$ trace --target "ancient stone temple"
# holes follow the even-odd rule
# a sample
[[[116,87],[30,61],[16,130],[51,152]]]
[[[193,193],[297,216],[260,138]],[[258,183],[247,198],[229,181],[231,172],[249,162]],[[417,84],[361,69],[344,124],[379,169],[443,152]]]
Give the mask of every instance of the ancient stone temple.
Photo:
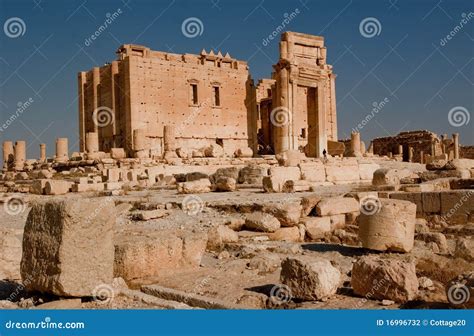
[[[124,148],[128,156],[144,157],[169,153],[181,148],[191,151],[211,146],[221,146],[226,155],[233,155],[236,151],[251,148],[254,154],[276,154],[289,150],[299,150],[311,157],[320,157],[330,141],[337,141],[336,105],[335,100],[335,76],[332,72],[332,66],[326,64],[326,50],[323,37],[291,32],[282,33],[280,45],[280,59],[273,67],[272,79],[262,79],[256,89],[250,76],[247,63],[233,58],[228,54],[202,51],[199,55],[187,54],[175,54],[151,50],[143,46],[126,44],[117,49],[118,59],[110,63],[78,74],[79,99],[80,150],[85,152],[88,132],[98,137],[99,150],[107,152],[114,148]],[[163,133],[166,125],[168,137]]]
[[[323,37],[291,32],[286,32],[282,34],[280,45],[280,59],[274,66],[274,72],[271,80],[264,80],[260,82],[257,89],[262,129],[260,133],[261,144],[269,150],[278,153],[288,150],[299,150],[304,151],[308,157],[321,157],[324,150],[328,148],[328,141],[337,141],[336,101],[335,96],[335,75],[332,71],[332,66],[326,63],[327,52]]]

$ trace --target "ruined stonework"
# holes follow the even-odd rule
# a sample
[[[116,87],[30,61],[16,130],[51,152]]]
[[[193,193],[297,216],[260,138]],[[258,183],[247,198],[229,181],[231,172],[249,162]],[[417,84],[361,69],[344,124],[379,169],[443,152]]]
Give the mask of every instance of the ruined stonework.
[[[261,82],[257,88],[257,96],[259,100],[260,116],[262,128],[260,145],[263,151],[277,154],[289,150],[300,150],[310,157],[322,157],[324,150],[328,148],[328,140],[337,142],[337,130],[335,88],[335,75],[332,70],[332,66],[326,63],[327,52],[323,37],[293,32],[286,32],[282,34],[280,45],[280,59],[274,66],[272,77],[274,84],[270,85],[269,80]]]
[[[79,98],[80,151],[86,150],[87,133],[98,133],[100,151],[108,152],[113,148],[124,148],[129,157],[161,156],[165,152],[164,127],[169,126],[174,128],[176,150],[181,148],[191,152],[216,144],[223,147],[226,155],[232,156],[237,149],[251,148],[254,153],[278,154],[290,150],[299,150],[311,157],[321,157],[324,150],[328,148],[328,141],[337,141],[336,103],[335,98],[335,76],[330,65],[326,64],[326,50],[323,37],[285,31],[281,36],[279,61],[273,67],[272,79],[261,79],[256,89],[250,76],[246,62],[237,60],[226,54],[202,51],[199,55],[187,54],[174,54],[151,50],[144,46],[125,44],[117,50],[118,59],[109,64],[78,74]],[[137,145],[135,133],[143,136]]]
[[[101,151],[108,151],[112,148],[123,147],[130,156],[137,150],[133,135],[135,130],[143,130],[145,136],[146,150],[159,155],[164,153],[164,139],[163,130],[165,125],[175,126],[176,147],[196,149],[218,143],[230,154],[238,148],[252,147],[256,142],[255,91],[246,62],[237,60],[226,54],[202,51],[199,55],[187,54],[174,54],[152,50],[143,46],[126,44],[117,49],[118,60],[101,67],[96,67],[89,71],[79,73],[79,103],[80,149],[85,150],[86,132],[99,132],[99,146]]]

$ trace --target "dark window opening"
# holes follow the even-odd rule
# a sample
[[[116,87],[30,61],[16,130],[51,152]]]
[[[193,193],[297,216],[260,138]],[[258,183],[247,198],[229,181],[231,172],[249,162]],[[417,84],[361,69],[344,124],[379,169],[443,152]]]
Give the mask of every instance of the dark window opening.
[[[271,89],[267,89],[267,97],[272,97],[272,90]]]
[[[214,106],[220,106],[220,88],[217,86],[215,86],[214,89]]]
[[[192,104],[197,105],[198,103],[198,91],[197,84],[191,84],[192,94]]]
[[[216,139],[216,144],[222,147],[224,146],[223,139],[219,138]]]
[[[301,137],[305,139],[306,137],[306,128],[302,128],[301,131]]]

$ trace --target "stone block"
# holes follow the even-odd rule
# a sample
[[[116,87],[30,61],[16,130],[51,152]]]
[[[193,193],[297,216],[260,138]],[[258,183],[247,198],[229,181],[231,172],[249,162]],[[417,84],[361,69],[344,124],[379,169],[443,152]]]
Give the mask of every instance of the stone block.
[[[256,213],[249,214],[246,218],[245,223],[245,227],[249,229],[264,232],[275,232],[280,226],[280,221],[275,217],[269,214],[260,212],[254,212]]]
[[[375,171],[373,175],[372,184],[376,186],[383,185],[396,185],[400,184],[400,180],[404,178],[408,177],[412,175],[411,171],[404,169],[398,169],[380,168]]]
[[[316,161],[314,162],[307,162],[301,163],[298,165],[301,171],[301,178],[304,180],[311,182],[325,182],[326,180],[326,174],[324,165],[320,161]]]
[[[371,181],[373,177],[374,172],[381,167],[379,166],[381,165],[374,163],[359,163],[359,174],[360,180],[368,181],[370,180]]]
[[[207,235],[195,233],[181,233],[169,232],[164,230],[157,233],[145,235],[135,235],[123,234],[116,238],[115,247],[114,276],[118,277],[122,277],[125,281],[129,282],[135,279],[143,279],[150,278],[169,273],[172,270],[189,267],[188,268],[198,267],[205,250],[207,242]]]
[[[359,211],[360,206],[358,201],[351,197],[332,197],[328,198],[323,198],[316,206],[316,211],[319,216],[327,216]]]
[[[94,289],[103,284],[111,284],[113,276],[113,261],[114,257],[113,240],[113,227],[115,223],[115,209],[114,202],[105,198],[70,198],[66,199],[56,199],[45,202],[33,204],[25,225],[23,241],[23,254],[21,264],[21,275],[24,283],[29,290],[53,294],[59,296],[92,296]]]
[[[422,200],[422,204],[423,212],[424,214],[428,214],[432,213],[439,214],[441,211],[441,200],[440,193],[438,192],[423,192],[422,194],[421,192]]]
[[[280,278],[281,283],[289,287],[291,295],[298,299],[309,301],[325,299],[335,294],[341,281],[341,274],[339,270],[333,266],[329,260],[304,256],[290,257],[283,260]]]
[[[210,180],[207,178],[202,178],[202,179],[186,182],[182,182],[177,184],[177,187],[178,193],[185,194],[201,193],[210,192],[212,186]]]
[[[282,227],[283,226],[295,226],[299,223],[301,216],[302,207],[299,201],[290,201],[285,203],[265,203],[262,208],[263,212],[270,214],[278,219]]]
[[[422,197],[422,193],[416,192],[394,192],[389,195],[390,199],[408,201],[414,203],[416,206],[416,213],[418,217],[422,217],[423,212]]]
[[[306,217],[301,219],[301,223],[305,226],[306,232],[310,239],[314,240],[319,239],[324,237],[326,233],[331,232],[331,219],[328,215],[324,217]]]
[[[65,194],[69,192],[71,187],[71,182],[63,180],[49,180],[45,182],[44,193],[47,195],[61,195]]]
[[[298,227],[297,226],[293,226],[291,227],[283,227],[278,229],[274,232],[269,234],[269,239],[275,241],[280,241],[299,242],[304,240],[304,234],[302,237],[300,231]]]
[[[401,303],[415,299],[417,295],[419,285],[414,262],[393,258],[370,255],[359,258],[353,265],[351,276],[351,284],[355,293],[368,299],[377,300],[382,300],[386,299]]]
[[[413,248],[416,217],[416,206],[412,203],[407,201],[388,199],[379,199],[379,205],[377,209],[368,213],[361,212],[358,220],[359,224],[359,239],[361,240],[363,247],[380,251],[385,251],[387,250],[399,252],[409,252]]]
[[[224,247],[226,243],[234,243],[238,241],[238,234],[233,230],[227,226],[220,225],[209,230],[208,234],[207,249],[215,251],[219,251]]]

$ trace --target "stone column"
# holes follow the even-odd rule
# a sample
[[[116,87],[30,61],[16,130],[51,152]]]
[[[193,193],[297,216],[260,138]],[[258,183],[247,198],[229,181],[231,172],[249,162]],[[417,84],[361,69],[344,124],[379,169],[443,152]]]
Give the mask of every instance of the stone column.
[[[413,162],[414,152],[414,148],[411,146],[409,146],[408,149],[408,162]]]
[[[56,143],[56,154],[55,161],[60,162],[65,162],[69,159],[68,156],[68,139],[66,138],[57,138]]]
[[[373,148],[373,142],[371,141],[369,145],[369,147],[367,151],[367,152],[372,154],[374,153]]]
[[[425,160],[424,159],[424,151],[420,151],[420,163],[423,164],[424,164]]]
[[[95,153],[99,151],[99,142],[98,133],[96,132],[89,132],[87,133],[86,134],[86,139],[85,144],[86,152],[89,153]]]
[[[17,170],[23,170],[26,159],[26,142],[24,141],[18,141],[15,143],[14,150],[14,169]]]
[[[133,132],[133,148],[134,156],[137,158],[148,158],[149,156],[148,146],[147,142],[146,131],[143,129],[135,129]]]
[[[40,162],[46,162],[46,144],[40,144]]]
[[[360,141],[360,150],[362,155],[364,155],[366,152],[366,146],[364,141]]]
[[[398,154],[402,156],[403,156],[403,146],[402,145],[398,145]]]
[[[176,148],[176,144],[175,127],[171,125],[165,125],[164,128],[163,132],[164,140],[164,151],[167,152],[175,152]]]
[[[11,166],[12,161],[13,163],[14,155],[13,142],[11,141],[4,141],[3,144],[3,166],[6,170],[7,169]]]
[[[453,139],[454,149],[454,159],[458,159],[460,158],[459,151],[459,133],[453,133],[452,135]]]
[[[433,159],[436,155],[436,143],[433,139],[431,142],[431,157],[433,157]]]
[[[352,132],[351,135],[351,156],[360,156],[361,153],[360,148],[361,141],[360,138],[360,133],[358,132]]]
[[[441,148],[442,154],[446,154],[445,141],[446,139],[445,134],[442,134],[441,137]]]
[[[286,151],[290,149],[289,126],[290,116],[287,114],[291,113],[288,108],[289,81],[288,76],[288,71],[285,67],[280,70],[280,81],[279,79],[280,88],[277,99],[277,103],[280,107],[275,107],[272,111],[271,119],[274,124],[276,137],[275,138],[275,153],[279,154]]]

